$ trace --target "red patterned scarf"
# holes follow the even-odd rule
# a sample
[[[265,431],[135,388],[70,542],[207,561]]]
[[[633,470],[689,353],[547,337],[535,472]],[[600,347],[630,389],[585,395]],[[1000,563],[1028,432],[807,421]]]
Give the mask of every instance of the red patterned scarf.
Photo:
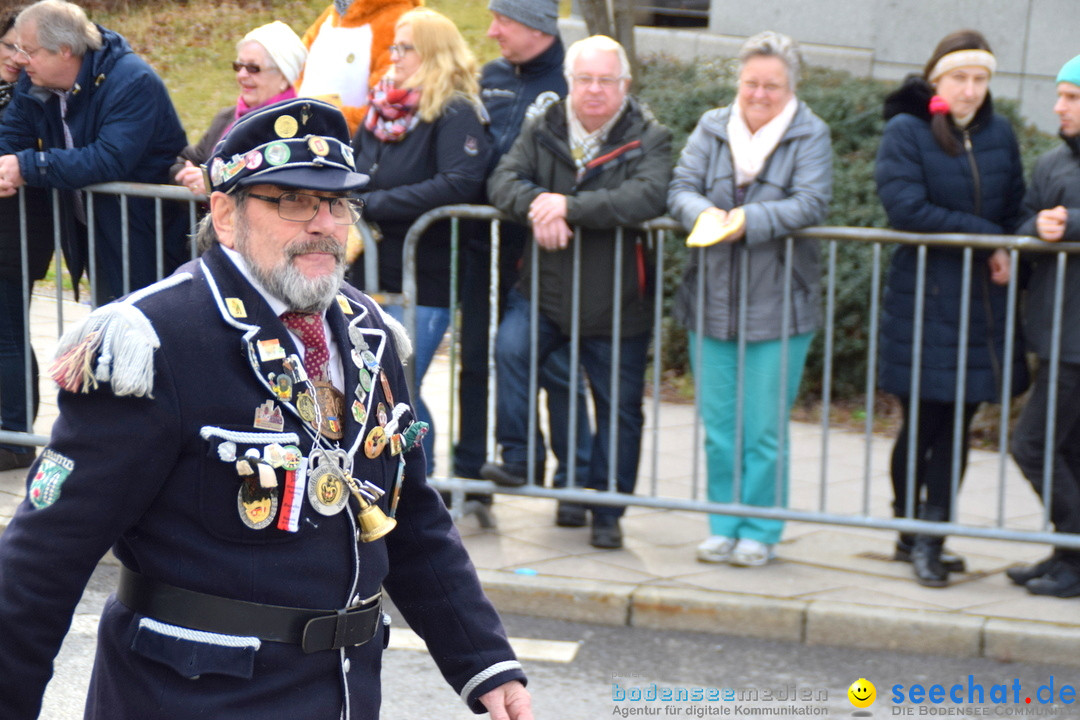
[[[384,78],[369,93],[369,108],[364,124],[366,129],[373,133],[381,142],[398,142],[413,128],[418,121],[416,114],[420,98],[420,88],[396,88],[389,79]]]

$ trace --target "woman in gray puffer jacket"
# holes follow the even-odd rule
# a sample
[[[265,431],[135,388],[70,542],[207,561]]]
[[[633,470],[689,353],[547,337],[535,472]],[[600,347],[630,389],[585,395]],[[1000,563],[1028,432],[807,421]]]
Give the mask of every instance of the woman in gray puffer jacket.
[[[801,61],[796,43],[785,35],[766,31],[749,39],[741,48],[738,95],[732,106],[711,110],[701,118],[679,159],[668,194],[669,212],[688,229],[712,222],[719,228],[705,234],[707,247],[691,251],[690,262],[676,297],[674,315],[690,330],[691,362],[700,380],[699,406],[705,426],[709,501],[772,507],[785,506],[787,498],[787,422],[777,417],[782,391],[788,413],[796,395],[810,342],[821,321],[818,247],[816,241],[798,240],[792,244],[788,338],[783,338],[786,236],[794,230],[821,223],[826,216],[832,188],[832,156],[829,127],[795,96]],[[783,521],[712,514],[710,518],[711,535],[697,549],[698,560],[748,566],[767,564],[782,533]],[[739,333],[746,342],[741,416],[735,412]],[[746,264],[745,329],[739,327],[741,268]],[[735,457],[737,423],[741,423],[741,453]],[[782,463],[782,487],[777,486],[777,462]],[[787,349],[787,374],[781,375],[785,345]],[[777,457],[781,440],[785,457]],[[695,245],[701,232],[690,235]]]

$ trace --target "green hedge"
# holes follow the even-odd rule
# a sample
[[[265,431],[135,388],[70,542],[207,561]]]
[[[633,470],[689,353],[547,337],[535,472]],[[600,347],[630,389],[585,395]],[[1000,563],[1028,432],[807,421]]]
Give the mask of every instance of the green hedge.
[[[886,215],[877,198],[873,177],[874,161],[883,127],[882,110],[884,97],[896,84],[857,78],[848,73],[818,68],[807,68],[797,94],[831,127],[834,157],[833,198],[826,224],[853,227],[887,227]],[[731,103],[735,93],[735,65],[730,61],[684,63],[665,58],[651,58],[642,64],[638,94],[674,135],[675,159],[702,113],[711,108]],[[838,244],[834,349],[833,397],[857,397],[865,388],[872,264],[872,246],[856,243]],[[1029,170],[1036,157],[1058,141],[1023,123],[1013,102],[995,101],[997,109],[1014,121],[1026,166]],[[670,374],[688,372],[685,331],[668,318],[665,324],[663,365]],[[823,335],[819,333],[810,352],[800,397],[804,402],[820,398],[823,362]],[[681,242],[668,243],[665,254],[665,302],[669,304],[679,283],[687,251]],[[822,245],[823,273],[827,270],[827,247]],[[887,262],[891,248],[883,248],[882,263]]]

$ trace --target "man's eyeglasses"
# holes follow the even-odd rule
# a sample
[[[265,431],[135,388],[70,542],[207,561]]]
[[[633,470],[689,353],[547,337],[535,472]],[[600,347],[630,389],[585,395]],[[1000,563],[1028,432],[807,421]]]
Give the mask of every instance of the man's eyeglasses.
[[[584,74],[576,74],[572,76],[573,84],[584,87],[588,87],[595,83],[599,85],[602,89],[609,90],[614,88],[621,82],[622,78],[609,76],[602,76],[598,77]]]
[[[403,43],[389,45],[389,51],[391,55],[397,55],[402,56],[415,49],[414,45]]]
[[[239,72],[242,69],[246,69],[249,74],[254,75],[260,73],[264,68],[255,63],[245,63],[237,61],[233,61],[232,67],[235,72]],[[265,68],[268,72],[275,68]]]
[[[279,218],[296,222],[308,222],[315,218],[323,201],[327,203],[335,223],[339,225],[350,225],[359,220],[364,206],[364,201],[358,198],[338,197],[324,197],[305,193],[289,192],[276,197],[250,193],[247,196],[277,205]]]
[[[32,50],[28,50],[18,45],[10,45],[7,43],[3,43],[7,47],[14,48],[13,52],[16,57],[20,55],[25,56],[29,62],[32,59],[45,48],[39,46],[39,47]]]

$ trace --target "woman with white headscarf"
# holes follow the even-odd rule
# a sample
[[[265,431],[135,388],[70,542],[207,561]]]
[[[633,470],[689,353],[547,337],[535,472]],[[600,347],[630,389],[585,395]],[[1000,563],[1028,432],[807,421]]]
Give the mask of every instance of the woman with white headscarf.
[[[240,91],[237,103],[224,108],[215,115],[208,130],[196,144],[186,146],[171,170],[177,184],[185,185],[195,194],[203,194],[205,190],[202,172],[199,166],[209,158],[215,146],[238,118],[251,111],[296,96],[294,85],[306,61],[307,51],[299,37],[289,26],[280,21],[274,21],[248,32],[238,43],[236,60],[232,64]]]

